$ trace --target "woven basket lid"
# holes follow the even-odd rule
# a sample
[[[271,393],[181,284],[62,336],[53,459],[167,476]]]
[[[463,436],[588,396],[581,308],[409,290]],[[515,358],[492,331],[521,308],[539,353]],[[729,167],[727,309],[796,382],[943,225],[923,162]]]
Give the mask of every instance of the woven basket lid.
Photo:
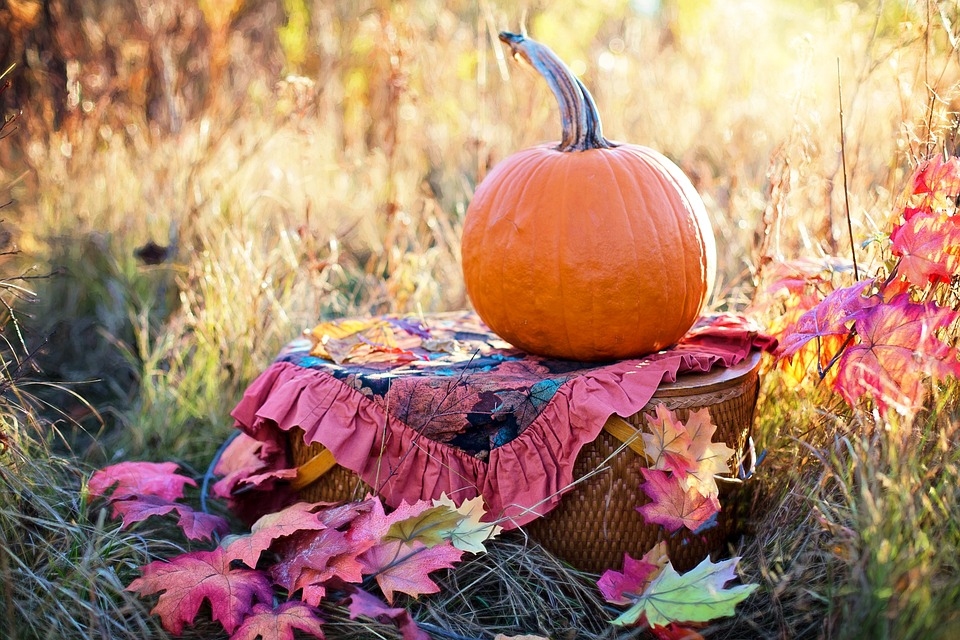
[[[662,398],[707,394],[735,387],[742,383],[744,377],[750,374],[759,367],[762,353],[758,351],[754,351],[739,363],[730,367],[720,367],[704,373],[697,372],[680,375],[674,383],[661,383],[650,402],[655,404],[655,399]]]

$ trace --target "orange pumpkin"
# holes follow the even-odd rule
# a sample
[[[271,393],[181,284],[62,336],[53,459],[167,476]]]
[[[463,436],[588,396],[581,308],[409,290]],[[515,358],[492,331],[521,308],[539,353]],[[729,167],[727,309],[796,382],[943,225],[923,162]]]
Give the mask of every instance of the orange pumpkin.
[[[549,48],[522,35],[502,33],[499,38],[511,47],[514,56],[528,62],[546,79],[559,102],[564,135],[560,144],[545,144],[522,151],[502,160],[479,185],[468,208],[462,238],[462,265],[467,292],[476,312],[492,330],[513,345],[534,354],[573,360],[609,360],[641,356],[673,345],[695,324],[711,292],[716,261],[714,236],[700,196],[680,168],[658,152],[642,146],[607,141],[602,134],[599,114],[589,92]]]

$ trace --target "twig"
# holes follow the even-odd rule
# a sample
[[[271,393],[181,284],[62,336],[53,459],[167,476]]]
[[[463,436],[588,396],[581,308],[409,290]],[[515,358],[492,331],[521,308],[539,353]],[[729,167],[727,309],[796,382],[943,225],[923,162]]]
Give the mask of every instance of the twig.
[[[844,191],[845,209],[853,266],[855,281],[859,281],[859,274],[854,241],[850,211],[848,178],[847,173],[845,146],[845,133],[843,117],[843,110],[842,87],[840,72],[840,61],[838,56],[837,60],[838,90],[839,114],[840,135],[841,149],[841,160],[844,183]]]

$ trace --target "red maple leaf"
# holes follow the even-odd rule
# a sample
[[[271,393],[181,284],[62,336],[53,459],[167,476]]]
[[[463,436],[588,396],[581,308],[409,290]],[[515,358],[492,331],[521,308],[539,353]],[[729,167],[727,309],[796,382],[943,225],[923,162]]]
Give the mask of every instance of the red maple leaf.
[[[955,196],[960,192],[960,158],[954,157],[945,160],[940,156],[936,156],[924,162],[919,166],[914,175],[913,194],[918,195],[940,193]]]
[[[102,497],[115,485],[112,495],[113,500],[134,496],[154,496],[168,500],[176,500],[183,497],[185,485],[196,486],[196,482],[190,478],[176,473],[178,465],[171,462],[161,463],[128,461],[109,466],[94,472],[88,483],[89,493],[94,496]]]
[[[231,636],[230,640],[255,640],[259,637],[263,640],[294,640],[294,630],[299,630],[319,638],[324,638],[323,627],[323,621],[318,617],[315,608],[301,602],[291,601],[280,605],[275,609],[263,604],[256,604],[235,633]]]
[[[681,479],[664,471],[641,468],[645,481],[640,487],[652,501],[636,508],[648,522],[661,524],[671,533],[684,526],[693,532],[709,520],[712,516],[720,511],[720,505],[716,496],[703,496],[695,489],[687,489]]]
[[[326,528],[315,511],[319,505],[302,502],[298,502],[275,513],[264,515],[252,525],[250,534],[238,537],[231,541],[227,549],[228,554],[251,568],[255,568],[262,552],[268,549],[275,540],[303,531],[314,531]]]
[[[633,558],[628,554],[624,554],[623,573],[612,570],[605,571],[597,583],[601,593],[607,601],[613,604],[624,605],[632,604],[636,596],[642,593],[654,575],[660,570],[661,566],[648,561],[646,557],[638,560]],[[633,600],[628,596],[634,595]]]
[[[321,522],[329,528],[339,529],[350,523],[359,515],[370,512],[374,508],[374,504],[380,505],[380,512],[383,512],[381,503],[379,499],[368,497],[365,501],[325,505],[325,508],[318,512]]]
[[[364,568],[364,573],[374,575],[388,603],[392,603],[395,592],[399,591],[415,597],[424,594],[437,593],[440,587],[429,578],[429,573],[444,568],[451,568],[461,557],[464,552],[448,542],[443,544],[428,547],[419,541],[407,542],[392,540],[375,546],[360,555],[358,559]]]
[[[912,216],[902,225],[895,229],[891,236],[893,254],[901,257],[897,272],[902,275],[912,284],[922,288],[932,282],[949,282],[952,276],[960,272],[960,215],[925,213]]]
[[[110,503],[113,508],[113,517],[122,517],[122,528],[126,528],[136,522],[142,521],[152,516],[161,516],[175,511],[179,516],[178,525],[188,538],[194,540],[208,540],[212,538],[214,533],[223,534],[228,530],[228,523],[219,516],[197,511],[188,505],[171,501],[160,497],[148,495],[146,496],[129,496],[125,498],[115,500],[111,499]]]
[[[248,569],[231,568],[231,559],[220,546],[211,551],[199,551],[180,555],[168,561],[155,561],[143,567],[141,575],[126,588],[143,596],[160,593],[158,601],[152,612],[160,616],[164,628],[175,635],[180,635],[185,624],[192,624],[204,600],[209,603],[213,619],[221,623],[228,634],[237,628],[256,602],[272,603],[272,583],[264,573]]]
[[[790,357],[796,353],[811,340],[833,335],[845,335],[850,331],[850,325],[863,310],[879,303],[876,297],[864,297],[863,293],[873,285],[873,281],[867,280],[831,292],[817,305],[803,314],[787,334],[781,339],[778,353],[780,357]]]
[[[873,307],[857,320],[856,327],[859,343],[848,347],[838,363],[839,371],[834,385],[847,402],[854,405],[865,392],[873,397],[881,411],[892,408],[904,415],[912,415],[924,398],[923,381],[928,378],[942,379],[948,376],[960,377],[960,363],[955,349],[942,341],[935,333],[956,321],[958,313],[931,303],[920,304],[912,302],[907,294],[901,294],[886,304]]]
[[[229,498],[237,487],[244,483],[248,485],[252,484],[250,479],[255,476],[263,476],[264,482],[270,473],[276,471],[281,457],[285,458],[286,452],[275,443],[256,439],[243,432],[239,432],[226,447],[220,456],[214,469],[214,473],[222,478],[213,487],[213,494],[222,498]]]
[[[213,494],[227,501],[232,513],[247,523],[252,523],[263,515],[277,511],[291,503],[295,498],[286,481],[294,479],[297,474],[296,468],[288,468],[286,448],[270,437],[280,437],[261,429],[259,436],[269,437],[266,441],[255,439],[244,433],[239,433],[227,446],[214,470],[216,474],[224,476],[213,486]]]
[[[417,626],[405,608],[393,608],[386,605],[376,597],[362,590],[357,589],[350,595],[349,614],[351,619],[355,619],[361,616],[367,617],[383,623],[393,623],[401,631],[403,640],[429,640],[429,636]]]
[[[362,566],[356,557],[374,545],[374,541],[369,539],[351,539],[343,532],[329,528],[324,530],[299,534],[279,545],[280,560],[273,565],[270,570],[275,582],[291,593],[303,589],[301,600],[316,606],[326,593],[325,582],[335,577],[354,584],[362,580]]]

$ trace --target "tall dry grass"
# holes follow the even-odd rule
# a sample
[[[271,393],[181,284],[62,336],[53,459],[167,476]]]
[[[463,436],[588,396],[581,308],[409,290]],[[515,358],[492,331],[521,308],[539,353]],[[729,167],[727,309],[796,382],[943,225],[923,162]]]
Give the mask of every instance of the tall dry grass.
[[[553,98],[535,75],[505,58],[495,33],[524,26],[559,52],[594,90],[608,137],[649,145],[677,160],[704,196],[722,251],[715,309],[742,310],[753,300],[769,266],[796,257],[850,256],[847,209],[862,273],[874,273],[889,256],[872,240],[886,226],[915,158],[956,146],[960,64],[957,9],[948,2],[668,2],[653,16],[627,1],[497,4],[492,2],[238,3],[223,15],[194,0],[126,3],[110,0],[57,14],[59,23],[33,26],[58,34],[67,96],[46,87],[42,56],[29,57],[17,72],[31,90],[21,125],[0,169],[15,202],[4,213],[13,226],[17,269],[56,276],[39,282],[28,344],[47,344],[37,361],[50,379],[71,383],[70,392],[40,390],[76,455],[90,462],[127,458],[174,459],[201,470],[232,427],[228,411],[281,345],[322,318],[383,311],[428,312],[466,305],[459,269],[459,229],[474,187],[493,164],[513,151],[559,135]],[[719,637],[931,637],[952,626],[957,594],[956,388],[940,389],[937,408],[925,422],[893,426],[873,415],[852,413],[821,388],[788,389],[772,371],[758,412],[757,439],[768,455],[758,477],[754,535],[742,550],[746,575],[764,586],[739,619],[712,631]],[[151,241],[167,248],[157,264],[146,264],[135,253]],[[45,42],[23,28],[22,51]]]

